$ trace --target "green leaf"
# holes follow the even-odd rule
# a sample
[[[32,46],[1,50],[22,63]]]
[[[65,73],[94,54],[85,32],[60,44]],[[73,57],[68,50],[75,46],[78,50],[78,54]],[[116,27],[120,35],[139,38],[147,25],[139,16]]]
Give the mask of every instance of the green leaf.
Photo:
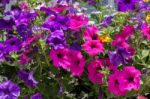
[[[143,50],[142,53],[142,58],[144,58],[148,56],[149,54],[149,50]]]

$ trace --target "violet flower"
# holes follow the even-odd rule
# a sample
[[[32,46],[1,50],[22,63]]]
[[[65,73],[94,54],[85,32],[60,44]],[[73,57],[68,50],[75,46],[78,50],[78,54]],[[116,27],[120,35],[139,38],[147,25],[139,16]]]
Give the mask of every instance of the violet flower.
[[[39,93],[34,93],[36,94],[32,95],[30,99],[42,99],[42,97],[41,93],[37,92]]]
[[[24,81],[24,83],[33,88],[37,86],[38,82],[34,79],[32,70],[31,72],[27,72],[23,70],[20,70],[18,73],[19,78]]]
[[[114,66],[118,66],[122,64],[124,65],[128,63],[127,60],[129,60],[131,57],[131,53],[127,51],[127,49],[119,47],[115,50],[117,51],[111,52],[109,52],[109,57],[110,61]]]
[[[14,25],[15,25],[15,23],[13,19],[12,18],[7,20],[5,19],[0,19],[0,24],[1,22],[0,26],[0,29],[12,30]]]
[[[115,0],[117,4],[118,8],[118,11],[124,12],[128,11],[133,10],[136,8],[136,3],[140,0]]]
[[[0,84],[0,99],[18,99],[18,98],[20,94],[20,88],[18,87],[19,86],[14,83],[8,80],[9,81],[6,81]]]
[[[113,16],[109,16],[105,18],[104,19],[102,22],[101,26],[106,27],[108,27],[112,22]]]
[[[4,43],[5,47],[5,51],[7,51],[9,53],[15,51],[19,51],[21,46],[20,47],[21,43],[21,42],[18,38],[14,37],[12,38],[11,38],[5,41]]]
[[[55,30],[57,31],[51,33],[47,40],[47,43],[55,49],[61,49],[66,47],[67,46],[66,43],[65,37],[63,31],[59,30]]]

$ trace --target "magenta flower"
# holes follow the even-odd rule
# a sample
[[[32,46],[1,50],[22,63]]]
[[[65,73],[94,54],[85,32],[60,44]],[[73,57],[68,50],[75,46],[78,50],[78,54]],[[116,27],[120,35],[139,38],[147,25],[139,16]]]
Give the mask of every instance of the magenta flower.
[[[84,15],[72,15],[68,18],[70,19],[68,24],[70,29],[78,31],[76,30],[78,30],[84,26],[88,24],[88,18]]]
[[[145,25],[142,30],[143,35],[147,37],[148,40],[150,40],[150,27],[147,26],[149,25]]]
[[[97,33],[99,32],[98,28],[94,25],[92,26],[87,27],[85,31],[84,32],[84,37],[83,37],[86,41],[93,40],[98,40],[98,34]]]
[[[71,73],[73,76],[81,76],[83,74],[84,70],[85,60],[80,51],[73,50],[69,50],[69,52],[68,56],[70,60],[70,64],[71,63],[69,66]]]
[[[95,60],[91,62],[88,66],[88,73],[89,71],[88,77],[91,82],[92,80],[92,83],[97,84],[102,84],[102,80],[104,75],[101,73],[102,68],[104,67],[101,61],[99,60]]]
[[[62,68],[67,69],[70,67],[67,67],[71,64],[70,63],[68,55],[68,49],[60,49],[56,50],[52,49],[50,52],[49,56],[52,61],[54,66],[57,67],[64,67]]]
[[[18,98],[20,95],[20,90],[19,86],[12,82],[8,80],[9,81],[6,81],[0,84],[0,99],[18,99]]]
[[[122,76],[121,89],[124,90],[131,91],[132,89],[137,91],[137,89],[138,91],[140,87],[140,83],[141,79],[140,81],[141,72],[138,70],[133,66],[126,66],[128,67],[124,67],[124,68],[121,75]]]
[[[102,43],[98,40],[90,40],[92,41],[85,42],[82,46],[83,50],[85,50],[89,55],[94,56],[102,52],[104,52],[104,48]]]
[[[123,96],[128,92],[126,90],[122,90],[121,87],[122,86],[121,83],[121,75],[120,77],[121,73],[122,72],[115,72],[115,73],[110,75],[108,81],[108,90],[112,93],[118,96]]]

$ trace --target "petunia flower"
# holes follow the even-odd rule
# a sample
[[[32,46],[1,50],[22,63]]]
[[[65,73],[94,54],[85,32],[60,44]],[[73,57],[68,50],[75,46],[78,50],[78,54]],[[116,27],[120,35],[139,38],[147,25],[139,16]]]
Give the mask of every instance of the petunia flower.
[[[92,83],[97,84],[102,84],[102,80],[104,75],[101,73],[102,68],[104,68],[104,67],[101,61],[99,60],[95,60],[91,62],[88,66],[88,74],[89,72],[88,77],[89,79]]]
[[[83,74],[84,70],[85,60],[83,56],[80,51],[73,50],[69,50],[68,57],[70,61],[70,65],[68,66],[72,75],[75,76],[79,76],[79,77]]]
[[[98,34],[97,33],[99,32],[98,28],[94,25],[92,26],[90,26],[85,29],[83,39],[84,37],[85,41],[94,40],[98,40]]]
[[[121,88],[122,90],[126,90],[130,91],[133,90],[137,90],[135,91],[139,90],[140,86],[140,80],[141,82],[140,75],[141,77],[141,72],[133,66],[125,66],[123,70],[121,76],[123,77],[119,80],[122,80],[121,84]]]
[[[67,47],[66,40],[64,34],[62,30],[57,30],[53,32],[52,32],[47,39],[47,43],[52,47],[57,50],[58,49],[62,49],[66,47]]]
[[[142,30],[143,35],[147,37],[148,40],[150,40],[150,27],[147,26],[149,25],[145,25]]]
[[[85,50],[89,55],[94,56],[100,53],[104,52],[104,48],[102,43],[98,40],[90,40],[92,41],[85,42],[82,46],[83,50]]]
[[[0,84],[0,99],[18,99],[18,98],[20,95],[20,90],[19,86],[9,80],[5,81]]]
[[[135,10],[136,6],[136,3],[140,0],[115,0],[116,4],[117,2],[118,11],[124,12],[129,11]]]
[[[12,30],[14,25],[15,25],[15,21],[11,18],[9,19],[0,19],[0,24],[1,22],[0,27],[0,29],[11,30]]]
[[[106,17],[105,17],[101,24],[102,27],[108,27],[112,22],[113,16],[108,16]]]
[[[110,61],[114,66],[118,66],[122,64],[124,65],[128,63],[127,59],[128,60],[131,59],[131,53],[129,52],[124,48],[118,47],[120,48],[115,49],[117,50],[113,52],[110,52],[108,53]]]
[[[34,79],[32,70],[31,72],[28,72],[24,70],[20,70],[18,73],[19,78],[24,81],[24,82],[26,85],[31,87],[34,88],[37,86],[38,82]]]
[[[21,47],[21,42],[17,37],[13,37],[13,38],[8,39],[4,42],[5,48],[5,50],[9,53],[10,52],[19,51]]]
[[[116,72],[114,73],[110,75],[109,74],[108,83],[108,88],[109,92],[110,92],[118,96],[123,96],[128,92],[126,90],[122,90],[121,87],[122,85],[121,84],[122,80],[121,82],[121,75],[120,77],[121,73],[122,72]]]
[[[62,68],[66,69],[70,68],[68,67],[70,64],[70,63],[68,55],[68,49],[64,48],[66,49],[62,49],[54,50],[56,49],[51,49],[49,56],[52,61],[54,66],[57,67],[64,67]]]
[[[32,95],[30,99],[43,99],[41,93],[38,92],[36,93],[33,95]]]
[[[84,15],[71,15],[69,18],[69,20],[68,27],[73,30],[77,31],[82,28],[82,27],[87,25],[88,23],[88,18]]]

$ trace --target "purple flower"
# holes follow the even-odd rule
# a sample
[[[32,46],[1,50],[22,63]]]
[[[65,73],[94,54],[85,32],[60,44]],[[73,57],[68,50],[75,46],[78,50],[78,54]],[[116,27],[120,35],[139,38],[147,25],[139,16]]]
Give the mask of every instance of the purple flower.
[[[27,72],[23,70],[20,70],[18,74],[19,78],[24,81],[24,83],[33,88],[37,86],[38,82],[34,79],[32,70],[31,72]]]
[[[57,31],[51,33],[47,40],[47,43],[55,49],[59,49],[63,48],[67,46],[66,43],[65,37],[63,31],[59,30],[55,30]]]
[[[0,19],[0,24],[1,22],[0,26],[0,29],[12,30],[14,25],[15,25],[15,23],[13,19],[11,18],[7,20],[5,19]]]
[[[17,85],[12,82],[8,80],[9,81],[6,81],[0,84],[0,99],[18,99],[18,97],[20,94],[20,89]]]
[[[21,43],[21,42],[18,38],[14,37],[12,38],[11,38],[5,41],[4,43],[5,47],[5,51],[9,53],[15,51],[19,51],[21,46],[20,47]]]
[[[30,99],[42,99],[42,97],[41,93],[37,92],[39,93],[34,93],[36,94],[32,95]]]
[[[112,22],[113,17],[111,16],[106,17],[104,20],[103,20],[101,25],[104,27],[108,27]]]
[[[68,19],[69,21],[68,17],[67,17],[60,15],[57,14],[57,15],[50,17],[47,19],[46,20],[43,25],[43,27],[48,29],[52,31],[53,32],[56,30],[62,29],[66,30],[67,29]]]
[[[4,6],[10,2],[10,0],[0,0],[0,1]]]
[[[124,48],[118,47],[120,48],[115,49],[117,50],[113,52],[109,52],[109,58],[111,62],[114,66],[118,66],[122,64],[124,65],[127,64],[127,59],[128,61],[131,57],[131,53],[129,52]]]
[[[4,46],[1,42],[0,45],[0,62],[3,60],[4,56],[4,51],[5,53],[4,49]]]
[[[118,11],[124,12],[132,10],[134,10],[136,7],[135,8],[136,4],[139,0],[115,0],[117,4],[118,8]]]

